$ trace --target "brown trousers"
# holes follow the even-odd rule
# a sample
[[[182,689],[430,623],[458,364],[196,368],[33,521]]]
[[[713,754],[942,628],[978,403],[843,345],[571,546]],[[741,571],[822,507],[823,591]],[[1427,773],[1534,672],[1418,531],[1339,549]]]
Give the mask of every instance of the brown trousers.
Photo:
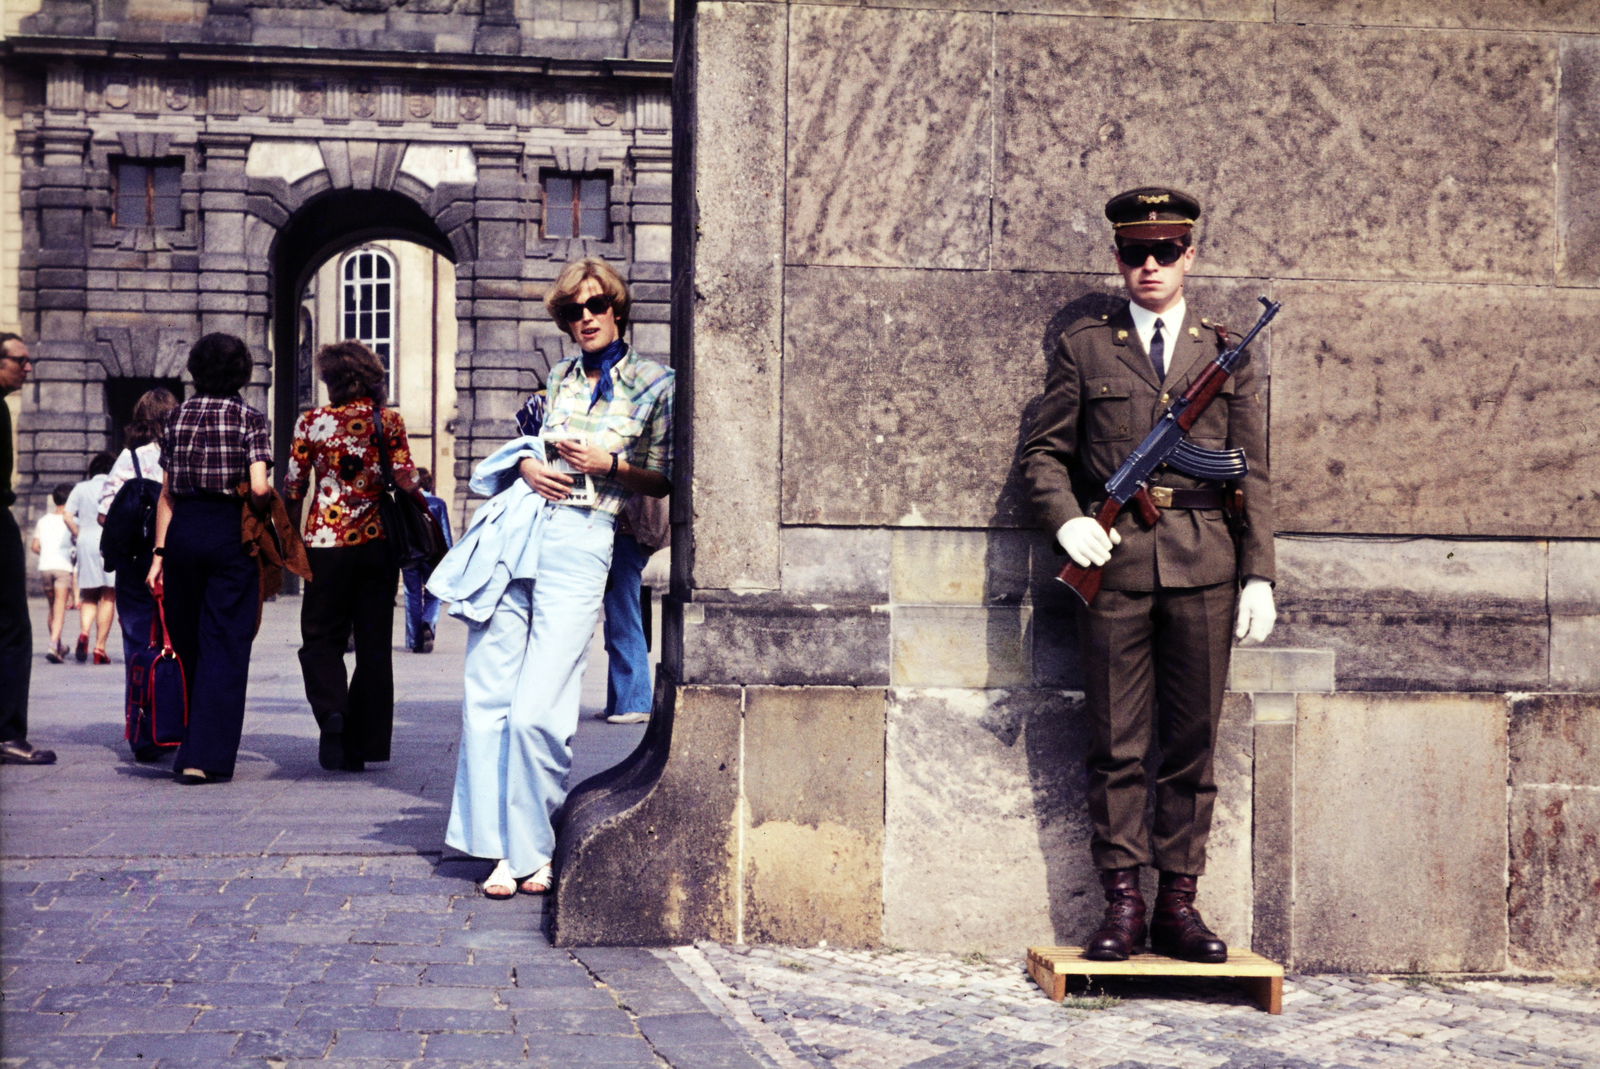
[[[1203,873],[1214,802],[1213,753],[1230,660],[1237,587],[1232,582],[1203,587],[1149,591],[1102,590],[1079,620],[1089,734],[1087,803],[1094,830],[1091,849],[1095,866],[1102,870],[1154,864],[1160,870],[1199,876]],[[1151,776],[1147,761],[1156,760],[1154,823],[1145,826]]]

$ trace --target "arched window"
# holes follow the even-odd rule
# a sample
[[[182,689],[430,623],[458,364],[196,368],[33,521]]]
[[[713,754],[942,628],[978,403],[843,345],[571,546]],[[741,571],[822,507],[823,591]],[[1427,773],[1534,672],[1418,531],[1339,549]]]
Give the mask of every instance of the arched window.
[[[394,261],[382,249],[367,247],[353,252],[345,260],[341,275],[341,338],[359,340],[372,350],[390,373],[390,396],[394,395],[392,356],[394,337],[395,272]]]

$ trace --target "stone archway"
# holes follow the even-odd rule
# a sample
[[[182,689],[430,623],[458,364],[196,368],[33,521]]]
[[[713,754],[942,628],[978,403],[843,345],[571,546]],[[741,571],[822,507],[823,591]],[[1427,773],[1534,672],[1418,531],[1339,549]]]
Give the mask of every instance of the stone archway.
[[[327,191],[311,196],[277,232],[271,257],[270,297],[275,389],[273,400],[274,452],[277,472],[283,471],[294,421],[303,404],[303,389],[308,371],[300,362],[300,297],[312,272],[331,256],[358,243],[383,238],[399,238],[425,246],[456,262],[458,251],[418,201],[391,190],[354,188]]]

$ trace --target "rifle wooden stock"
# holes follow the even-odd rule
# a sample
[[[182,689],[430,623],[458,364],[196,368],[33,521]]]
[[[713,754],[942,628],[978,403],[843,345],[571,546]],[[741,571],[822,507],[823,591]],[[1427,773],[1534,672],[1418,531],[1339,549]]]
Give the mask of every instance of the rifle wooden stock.
[[[1183,431],[1188,432],[1216,395],[1221,389],[1230,373],[1213,362],[1205,368],[1199,377],[1195,379],[1183,396],[1188,403],[1186,408],[1178,415],[1176,422]]]
[[[1102,572],[1099,566],[1082,567],[1069,557],[1068,562],[1058,574],[1057,579],[1072,588],[1087,605],[1092,602],[1100,587]],[[1109,532],[1122,506],[1114,500],[1108,499],[1102,506],[1095,519],[1105,531]],[[1156,507],[1150,502],[1149,506],[1152,510]]]

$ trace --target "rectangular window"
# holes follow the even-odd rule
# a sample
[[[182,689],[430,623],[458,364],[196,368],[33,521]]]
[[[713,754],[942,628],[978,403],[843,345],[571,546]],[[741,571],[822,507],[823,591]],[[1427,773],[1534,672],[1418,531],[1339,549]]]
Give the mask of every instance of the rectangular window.
[[[183,164],[181,157],[157,160],[117,159],[112,161],[115,187],[115,202],[113,225],[123,227],[147,226],[165,228],[181,227],[180,199]]]
[[[583,174],[547,172],[543,177],[544,215],[541,233],[544,238],[590,238],[609,241],[609,173]]]

